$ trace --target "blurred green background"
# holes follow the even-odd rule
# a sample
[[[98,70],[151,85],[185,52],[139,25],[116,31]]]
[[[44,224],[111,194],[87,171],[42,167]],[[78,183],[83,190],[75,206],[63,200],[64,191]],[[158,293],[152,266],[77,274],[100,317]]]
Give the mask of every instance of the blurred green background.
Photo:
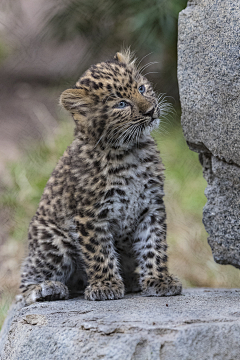
[[[153,134],[159,148],[166,169],[165,196],[168,224],[169,262],[170,271],[179,276],[185,287],[194,286],[217,287],[239,287],[239,271],[233,267],[217,265],[213,260],[207,241],[207,235],[202,224],[202,209],[206,201],[204,194],[206,183],[202,176],[202,170],[198,160],[198,155],[189,150],[183,137],[180,122],[180,107],[177,82],[177,22],[178,14],[186,5],[186,0],[148,0],[114,1],[84,0],[52,1],[40,0],[37,4],[27,0],[3,0],[0,9],[0,17],[3,25],[0,29],[0,105],[1,109],[0,128],[0,217],[2,225],[0,243],[0,327],[5,317],[9,306],[18,291],[20,266],[26,251],[26,243],[28,222],[34,214],[44,187],[57,161],[71,141],[73,132],[73,122],[67,114],[57,106],[59,96],[62,90],[72,85],[89,65],[108,58],[124,47],[130,46],[140,61],[142,66],[152,63],[145,71],[159,93],[165,93],[176,110],[175,115],[162,121],[159,131]]]

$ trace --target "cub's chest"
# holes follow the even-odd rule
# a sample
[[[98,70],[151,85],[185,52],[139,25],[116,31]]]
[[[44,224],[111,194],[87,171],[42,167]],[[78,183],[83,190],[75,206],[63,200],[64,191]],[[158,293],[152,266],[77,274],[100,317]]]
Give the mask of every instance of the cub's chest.
[[[134,163],[133,166],[127,166],[127,169],[122,168],[118,174],[111,174],[108,178],[108,188],[111,189],[111,197],[106,201],[104,205],[108,207],[109,213],[109,217],[114,219],[121,223],[121,227],[129,227],[134,225],[139,217],[140,213],[148,206],[150,200],[148,195],[147,187],[147,183],[149,179],[150,175],[146,173],[146,166],[144,165]]]

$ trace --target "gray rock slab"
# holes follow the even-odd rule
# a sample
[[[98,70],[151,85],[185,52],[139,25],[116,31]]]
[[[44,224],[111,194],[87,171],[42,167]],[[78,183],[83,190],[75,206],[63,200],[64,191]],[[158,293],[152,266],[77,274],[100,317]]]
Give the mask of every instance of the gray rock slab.
[[[39,360],[82,359],[153,360],[157,359],[164,360],[212,360],[239,360],[240,348],[240,289],[231,290],[217,289],[185,289],[182,296],[154,298],[137,295],[128,295],[122,300],[99,302],[90,302],[80,298],[64,301],[38,303],[22,308],[15,304],[10,311],[0,335],[0,360]]]
[[[178,63],[178,76],[182,116],[181,120],[184,134],[190,148],[200,154],[200,160],[202,164],[204,176],[208,183],[206,191],[207,203],[203,212],[203,222],[209,235],[208,241],[211,247],[215,261],[221,264],[231,264],[239,268],[240,264],[240,151],[240,54],[239,46],[240,30],[240,2],[232,0],[197,0],[188,2],[188,7],[179,14]]]

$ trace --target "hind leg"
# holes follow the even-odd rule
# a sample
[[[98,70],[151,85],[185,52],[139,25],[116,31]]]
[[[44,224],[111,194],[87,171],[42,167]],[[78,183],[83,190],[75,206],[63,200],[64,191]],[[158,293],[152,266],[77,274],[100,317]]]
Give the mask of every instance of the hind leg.
[[[18,301],[22,301],[24,305],[29,305],[36,302],[45,301],[61,300],[68,299],[69,295],[68,287],[59,281],[54,281],[48,280],[38,284],[34,284],[27,286],[17,298]]]
[[[43,228],[42,224],[36,219],[30,224],[29,235],[29,254],[23,265],[21,277],[21,285],[20,287],[22,294],[17,298],[27,305],[28,305],[37,301],[43,301],[67,299],[69,296],[69,291],[67,285],[68,281],[77,269],[77,265],[79,261],[79,252],[80,250],[77,242],[73,242],[66,232],[58,228],[54,225],[48,226],[46,221]]]

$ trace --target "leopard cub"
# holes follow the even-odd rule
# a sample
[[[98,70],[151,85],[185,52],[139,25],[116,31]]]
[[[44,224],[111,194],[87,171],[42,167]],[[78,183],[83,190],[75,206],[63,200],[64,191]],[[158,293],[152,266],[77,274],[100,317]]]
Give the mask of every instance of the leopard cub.
[[[166,107],[160,105],[150,83],[138,70],[128,51],[121,53],[117,53],[113,59],[90,67],[77,82],[74,87],[63,92],[60,99],[61,104],[70,112],[75,122],[75,138],[58,163],[46,185],[38,209],[29,226],[29,252],[22,269],[21,292],[20,299],[27,305],[39,301],[65,299],[84,292],[86,300],[106,300],[123,298],[125,291],[141,291],[145,296],[167,296],[180,294],[182,287],[178,279],[168,273],[167,265],[166,218],[163,196],[164,169],[150,132],[157,127]]]

